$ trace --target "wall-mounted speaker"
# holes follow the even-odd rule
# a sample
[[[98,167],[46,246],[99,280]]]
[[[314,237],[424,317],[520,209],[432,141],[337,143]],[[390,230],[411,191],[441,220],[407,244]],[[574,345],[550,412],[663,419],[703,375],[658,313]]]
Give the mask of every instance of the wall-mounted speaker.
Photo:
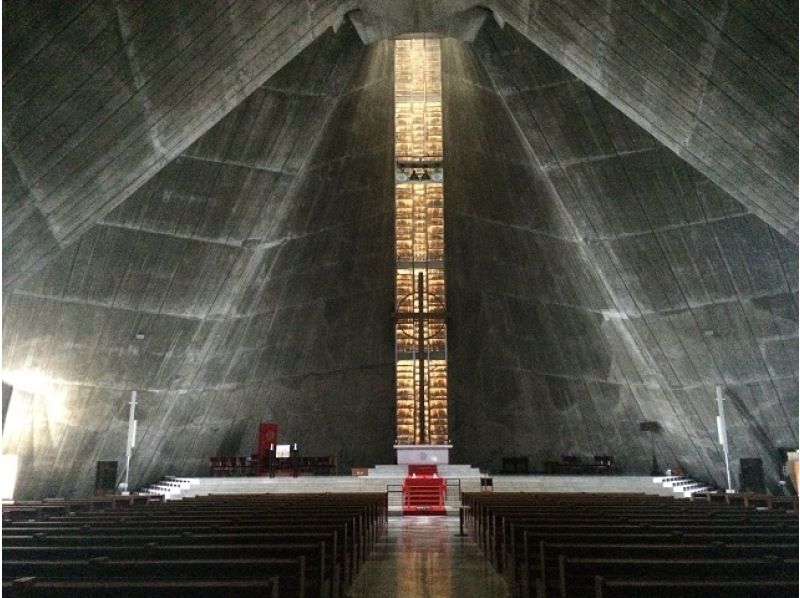
[[[115,494],[116,490],[117,471],[118,461],[97,461],[95,488],[95,495]]]
[[[765,492],[765,484],[763,470],[763,463],[761,458],[742,458],[740,461],[740,492]]]
[[[639,427],[640,431],[647,432],[658,432],[660,429],[660,424],[655,421],[644,421],[639,423]]]

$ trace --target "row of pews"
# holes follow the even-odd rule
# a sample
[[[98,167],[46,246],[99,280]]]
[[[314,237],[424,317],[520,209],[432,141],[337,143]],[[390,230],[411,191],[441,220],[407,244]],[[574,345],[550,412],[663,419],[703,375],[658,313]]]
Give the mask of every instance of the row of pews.
[[[700,596],[704,598],[798,596],[798,516],[796,503],[778,503],[789,510],[750,507],[639,494],[463,493],[464,523],[497,570],[504,575],[514,596],[559,597]]]
[[[39,520],[52,516],[87,511],[106,510],[131,506],[143,506],[164,502],[164,497],[159,495],[129,494],[131,495],[114,495],[98,496],[86,499],[66,499],[60,498],[46,499],[39,501],[16,501],[12,503],[4,504],[2,508],[4,524],[17,520]]]
[[[28,511],[33,517],[21,517],[19,511],[3,509],[2,571],[4,596],[44,596],[51,598],[66,596],[189,596],[196,598],[208,596],[331,597],[343,596],[387,522],[387,495],[383,493],[330,494],[213,495],[163,503],[117,504],[108,509],[79,509],[61,513]]]

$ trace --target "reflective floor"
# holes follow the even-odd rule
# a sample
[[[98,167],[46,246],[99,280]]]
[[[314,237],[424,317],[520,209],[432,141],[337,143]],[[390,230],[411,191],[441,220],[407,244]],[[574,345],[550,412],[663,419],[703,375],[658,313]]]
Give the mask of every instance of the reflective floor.
[[[351,598],[398,597],[408,598],[489,597],[510,597],[505,581],[497,574],[469,537],[459,537],[458,517],[397,517],[390,517],[388,531],[378,542],[375,550],[354,582],[348,594]]]

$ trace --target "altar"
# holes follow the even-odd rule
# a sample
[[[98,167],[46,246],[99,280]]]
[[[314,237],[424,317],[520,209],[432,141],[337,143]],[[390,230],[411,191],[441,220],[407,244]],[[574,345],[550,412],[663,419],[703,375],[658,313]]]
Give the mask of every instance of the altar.
[[[423,464],[444,465],[449,464],[449,452],[453,445],[446,444],[439,444],[435,445],[425,444],[418,444],[414,445],[395,445],[397,460],[397,465],[410,464]]]

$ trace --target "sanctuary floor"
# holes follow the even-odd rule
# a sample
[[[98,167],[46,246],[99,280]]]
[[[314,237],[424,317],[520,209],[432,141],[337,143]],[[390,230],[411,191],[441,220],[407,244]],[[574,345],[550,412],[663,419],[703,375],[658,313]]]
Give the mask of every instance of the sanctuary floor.
[[[471,538],[458,536],[459,528],[457,517],[398,517],[390,517],[387,533],[379,539],[375,550],[354,582],[348,594],[350,598],[398,597],[409,598],[489,598],[510,596],[505,582],[482,555]]]

